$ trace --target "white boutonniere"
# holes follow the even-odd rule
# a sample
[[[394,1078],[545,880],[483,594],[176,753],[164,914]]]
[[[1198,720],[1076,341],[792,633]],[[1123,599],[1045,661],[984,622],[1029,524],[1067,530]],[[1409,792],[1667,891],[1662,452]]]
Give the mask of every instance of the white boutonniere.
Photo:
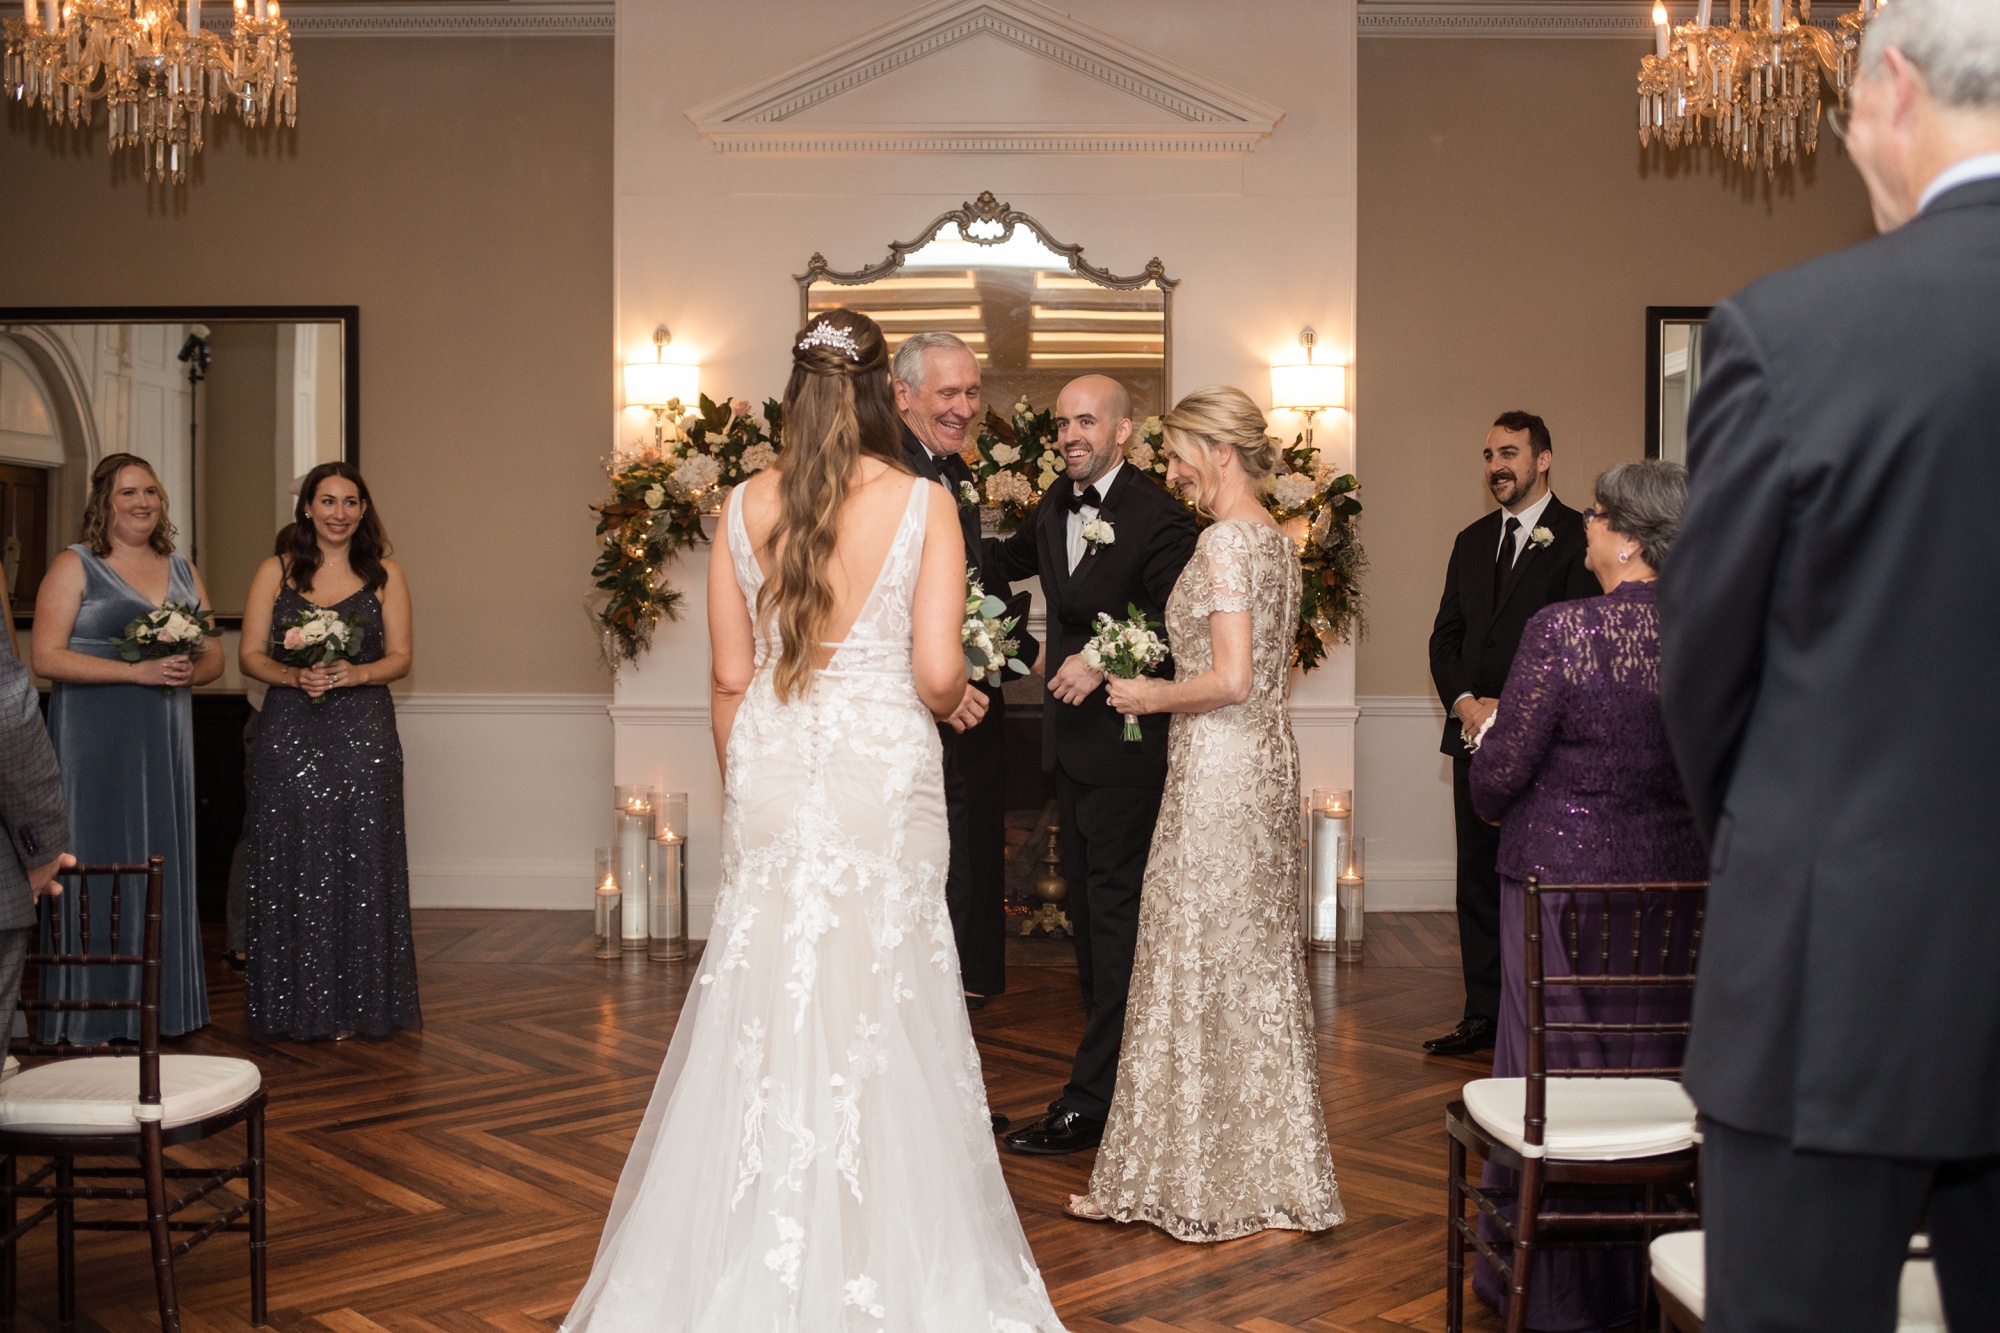
[[[1094,554],[1101,548],[1115,543],[1116,538],[1113,524],[1099,516],[1083,526],[1081,534],[1086,543],[1088,552]]]
[[[980,495],[975,486],[969,481],[961,481],[958,487],[957,496],[960,506],[964,508],[977,508],[980,504]]]
[[[1546,548],[1552,544],[1554,538],[1551,530],[1546,526],[1536,526],[1529,535],[1529,543],[1536,548]]]

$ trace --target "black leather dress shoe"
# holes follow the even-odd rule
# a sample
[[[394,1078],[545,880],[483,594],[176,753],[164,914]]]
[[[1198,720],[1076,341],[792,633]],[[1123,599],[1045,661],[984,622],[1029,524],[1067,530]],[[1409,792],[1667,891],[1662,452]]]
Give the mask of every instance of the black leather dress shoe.
[[[1009,1150],[1030,1155],[1066,1155],[1096,1147],[1101,1140],[1105,1125],[1104,1119],[1088,1117],[1072,1110],[1053,1110],[1046,1116],[1006,1136],[1002,1141]]]
[[[966,993],[965,1001],[968,1012],[977,1012],[985,1007],[988,1000],[988,996]]]
[[[1423,1046],[1427,1053],[1450,1056],[1466,1055],[1493,1048],[1496,1040],[1496,1025],[1493,1019],[1482,1016],[1465,1017],[1450,1033],[1424,1041]]]
[[[992,1131],[997,1134],[1005,1130],[1009,1123],[1009,1119],[1006,1115],[998,1113],[991,1113]]]

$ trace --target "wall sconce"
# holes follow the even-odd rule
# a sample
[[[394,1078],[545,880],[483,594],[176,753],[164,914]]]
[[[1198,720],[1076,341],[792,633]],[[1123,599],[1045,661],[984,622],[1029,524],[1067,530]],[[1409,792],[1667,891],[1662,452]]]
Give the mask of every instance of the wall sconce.
[[[663,360],[664,349],[671,341],[671,332],[662,324],[654,333],[655,358],[654,362],[626,362],[623,367],[625,405],[649,408],[654,415],[656,438],[661,435],[665,414],[674,407],[693,407],[699,400],[699,366],[690,364],[668,363]]]
[[[1305,445],[1311,448],[1315,413],[1319,411],[1346,407],[1346,366],[1334,363],[1314,363],[1312,356],[1317,334],[1310,326],[1300,332],[1299,342],[1306,352],[1306,363],[1293,365],[1274,365],[1270,367],[1273,408],[1299,411],[1305,415]]]

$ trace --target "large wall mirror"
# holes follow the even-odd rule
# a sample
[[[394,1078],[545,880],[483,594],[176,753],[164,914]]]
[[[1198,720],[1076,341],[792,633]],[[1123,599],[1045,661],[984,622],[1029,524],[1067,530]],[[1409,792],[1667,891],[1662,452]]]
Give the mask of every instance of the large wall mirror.
[[[358,463],[358,315],[355,307],[213,307],[209,308],[0,308],[0,528],[6,585],[18,621],[31,616],[40,579],[54,555],[76,540],[93,465],[111,452],[131,452],[152,462],[165,489],[180,548],[200,570],[221,624],[239,619],[251,577],[293,512],[296,481],[318,463],[343,459]]]
[[[942,215],[909,241],[890,243],[888,257],[865,269],[837,272],[817,253],[800,276],[801,322],[820,310],[845,307],[865,313],[881,324],[893,348],[917,331],[949,331],[965,339],[981,360],[986,405],[1001,412],[1022,396],[1038,407],[1050,407],[1063,384],[1083,373],[1106,373],[1127,385],[1140,418],[1166,410],[1171,386],[1171,297],[1178,280],[1168,277],[1158,257],[1133,276],[1120,276],[1084,261],[1082,246],[1058,241],[1040,223],[988,194]]]
[[[1661,458],[1685,464],[1687,460],[1687,427],[1689,410],[1700,385],[1703,336],[1711,306],[1647,307],[1647,341],[1646,364],[1647,410],[1646,458]]]

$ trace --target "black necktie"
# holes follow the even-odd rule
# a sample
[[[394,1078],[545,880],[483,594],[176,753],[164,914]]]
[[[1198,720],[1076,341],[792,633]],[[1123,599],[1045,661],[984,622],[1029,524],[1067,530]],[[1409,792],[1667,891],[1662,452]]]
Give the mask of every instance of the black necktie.
[[[1521,526],[1518,518],[1510,516],[1505,521],[1502,540],[1495,564],[1493,580],[1494,599],[1497,603],[1505,576],[1514,562],[1515,547],[1515,536]]]
[[[1095,487],[1086,487],[1080,491],[1073,486],[1065,495],[1065,502],[1068,512],[1075,513],[1086,507],[1101,508],[1101,500]]]

